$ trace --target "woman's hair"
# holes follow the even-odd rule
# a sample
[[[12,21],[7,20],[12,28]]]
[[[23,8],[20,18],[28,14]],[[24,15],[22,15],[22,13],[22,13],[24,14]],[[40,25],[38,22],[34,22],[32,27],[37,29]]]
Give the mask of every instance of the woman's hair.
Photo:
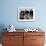
[[[26,9],[25,14],[29,14],[29,11],[27,10]]]
[[[30,13],[30,15],[33,16],[33,10],[31,8]]]

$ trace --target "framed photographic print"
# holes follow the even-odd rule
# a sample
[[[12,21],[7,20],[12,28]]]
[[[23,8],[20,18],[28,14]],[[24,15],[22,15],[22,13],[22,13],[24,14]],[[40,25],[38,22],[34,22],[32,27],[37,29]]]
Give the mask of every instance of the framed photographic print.
[[[35,21],[35,9],[30,7],[19,7],[18,10],[18,21]]]

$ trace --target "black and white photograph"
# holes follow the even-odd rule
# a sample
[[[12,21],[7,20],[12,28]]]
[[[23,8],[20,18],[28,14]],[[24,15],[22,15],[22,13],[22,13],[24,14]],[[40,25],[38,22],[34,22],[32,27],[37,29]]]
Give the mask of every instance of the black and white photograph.
[[[35,9],[30,7],[22,7],[18,8],[18,20],[21,21],[34,21],[35,19]]]

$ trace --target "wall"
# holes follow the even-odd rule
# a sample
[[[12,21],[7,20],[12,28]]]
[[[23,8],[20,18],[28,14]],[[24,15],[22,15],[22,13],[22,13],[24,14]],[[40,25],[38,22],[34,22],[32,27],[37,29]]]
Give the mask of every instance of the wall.
[[[0,8],[1,8],[0,11],[1,9],[0,20],[0,25],[3,25],[3,27],[9,25],[9,24],[13,24],[16,28],[23,28],[21,29],[26,28],[30,28],[28,27],[32,28],[30,27],[36,28],[34,27],[39,27],[39,26],[43,28],[46,28],[46,20],[45,22],[46,18],[46,7],[45,3],[46,5],[46,0],[0,0],[0,5],[1,3]],[[36,20],[33,22],[18,22],[17,19],[17,8],[19,8],[20,7],[31,7],[35,8],[36,15],[35,13],[36,17]]]
[[[0,0],[0,30],[1,32],[3,28],[9,26],[7,25],[12,24],[17,28],[23,29],[26,28],[30,28],[28,27],[33,28],[40,27],[44,29],[45,32],[46,30],[45,31],[46,27],[46,0]],[[21,22],[17,21],[17,8],[19,8],[20,7],[31,7],[35,8],[35,11],[36,15],[35,13],[36,17],[36,20],[33,22]]]

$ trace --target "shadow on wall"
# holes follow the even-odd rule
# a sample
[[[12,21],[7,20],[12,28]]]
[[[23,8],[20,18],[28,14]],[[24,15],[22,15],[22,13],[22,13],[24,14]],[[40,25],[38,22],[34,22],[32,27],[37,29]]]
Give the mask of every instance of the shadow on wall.
[[[3,34],[1,33],[6,32],[6,28],[5,30],[3,29],[7,27],[3,24],[0,24],[0,43],[2,43],[2,38]]]

